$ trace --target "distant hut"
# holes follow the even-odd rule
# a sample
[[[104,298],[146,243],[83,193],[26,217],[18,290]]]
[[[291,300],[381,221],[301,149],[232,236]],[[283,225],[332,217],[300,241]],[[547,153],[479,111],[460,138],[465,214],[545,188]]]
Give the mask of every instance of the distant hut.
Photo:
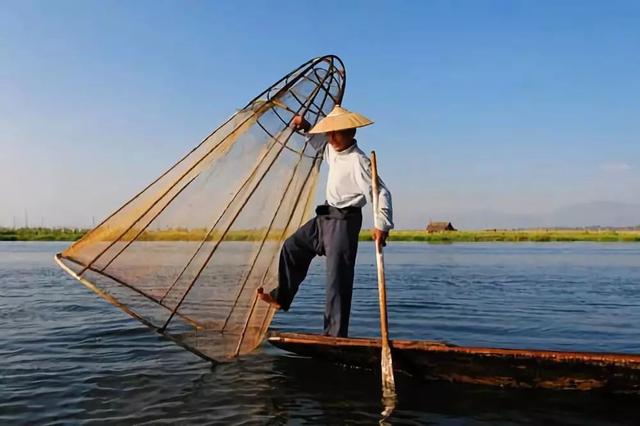
[[[453,226],[451,222],[430,222],[427,226],[427,232],[429,233],[440,232],[453,231],[457,231]]]

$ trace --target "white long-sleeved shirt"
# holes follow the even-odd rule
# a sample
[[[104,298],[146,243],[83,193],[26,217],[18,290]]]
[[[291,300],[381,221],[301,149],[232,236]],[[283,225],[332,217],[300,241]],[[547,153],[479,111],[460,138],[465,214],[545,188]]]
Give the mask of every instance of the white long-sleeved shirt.
[[[329,165],[329,170],[326,191],[326,199],[329,205],[339,208],[352,207],[362,207],[372,200],[372,187],[371,164],[369,159],[357,145],[357,142],[343,151],[337,151],[327,142],[323,134],[311,136],[309,143],[318,150],[324,148],[323,159]],[[374,227],[387,232],[394,227],[391,194],[385,185],[379,177],[379,186],[378,211],[374,216]]]

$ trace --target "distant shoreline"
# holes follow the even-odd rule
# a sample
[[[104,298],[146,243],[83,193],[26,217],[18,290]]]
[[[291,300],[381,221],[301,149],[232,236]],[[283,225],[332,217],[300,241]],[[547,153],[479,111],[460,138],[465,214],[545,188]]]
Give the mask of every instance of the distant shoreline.
[[[0,228],[0,241],[73,241],[77,240],[88,231],[87,229],[71,228],[49,228],[39,227],[37,228]]]
[[[640,230],[599,229],[595,230],[569,229],[534,229],[530,230],[499,230],[457,231],[428,233],[423,230],[400,230],[391,232],[389,241],[398,241],[438,243],[461,242],[640,242]],[[76,241],[90,230],[84,229],[60,228],[20,228],[16,229],[0,228],[0,241]],[[207,231],[202,229],[194,230],[176,230],[146,231],[139,240],[146,241],[201,241]],[[259,231],[231,231],[224,239],[234,241],[254,241],[262,239],[263,233]],[[360,234],[360,241],[371,241],[371,230],[363,230]]]
[[[556,229],[534,229],[530,230],[491,230],[469,231],[456,231],[428,233],[424,231],[407,231],[401,230],[391,233],[390,241],[412,241],[437,243],[460,242],[640,242],[640,230],[626,230],[604,229],[600,230]],[[362,233],[359,239],[363,239]]]

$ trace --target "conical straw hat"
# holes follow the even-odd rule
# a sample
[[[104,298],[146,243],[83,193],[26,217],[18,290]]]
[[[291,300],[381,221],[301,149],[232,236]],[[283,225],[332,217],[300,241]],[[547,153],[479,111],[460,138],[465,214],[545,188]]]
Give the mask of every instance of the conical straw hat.
[[[354,128],[363,127],[374,123],[366,117],[358,113],[348,111],[337,104],[330,113],[316,124],[309,132],[312,134],[323,133]]]

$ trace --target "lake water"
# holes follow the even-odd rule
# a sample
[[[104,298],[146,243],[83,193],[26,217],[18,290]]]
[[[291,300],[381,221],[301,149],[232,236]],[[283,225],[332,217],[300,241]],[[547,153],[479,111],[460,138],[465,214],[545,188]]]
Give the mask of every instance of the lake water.
[[[380,407],[379,376],[374,372],[343,367],[291,355],[265,344],[253,354],[238,361],[214,367],[155,334],[66,275],[53,262],[52,256],[67,243],[0,243],[0,424],[74,424],[79,423],[134,424],[376,424]],[[390,331],[392,338],[441,340],[464,345],[640,353],[640,245],[579,243],[456,244],[440,245],[393,243],[386,250]],[[390,422],[398,424],[640,424],[640,397],[601,395],[594,393],[519,391],[427,383],[407,377],[398,376],[399,407]],[[379,327],[373,245],[363,242],[359,254],[350,333],[354,336],[377,336]],[[292,331],[320,332],[324,297],[322,258],[315,263],[290,312],[277,315],[272,327]]]

